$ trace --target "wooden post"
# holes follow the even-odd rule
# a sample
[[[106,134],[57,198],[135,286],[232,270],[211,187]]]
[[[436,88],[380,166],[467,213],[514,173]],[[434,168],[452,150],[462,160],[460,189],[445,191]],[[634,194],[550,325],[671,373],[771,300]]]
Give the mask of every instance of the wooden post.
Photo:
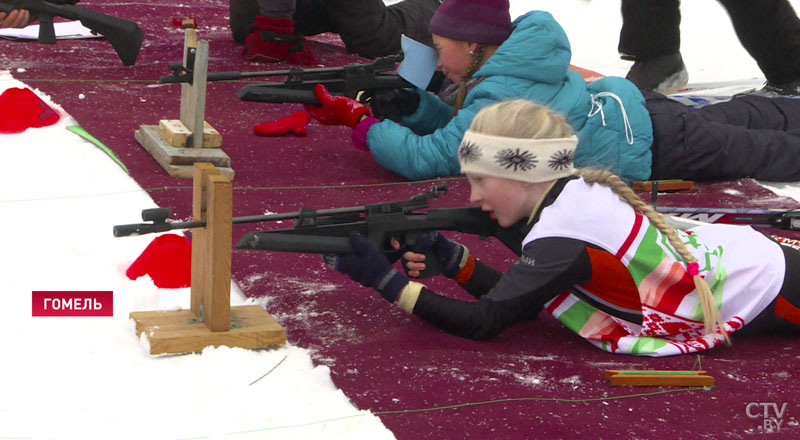
[[[188,66],[192,51],[194,56],[193,80],[192,84],[182,83],[181,88],[180,120],[192,134],[187,142],[187,147],[202,148],[203,144],[204,117],[209,49],[207,40],[197,41],[195,28],[186,28],[183,62],[184,66]]]
[[[193,229],[192,242],[191,306],[190,310],[141,312],[133,312],[129,315],[136,321],[137,334],[146,336],[150,345],[150,354],[197,352],[208,346],[222,345],[245,348],[261,348],[285,344],[285,331],[262,306],[254,305],[230,307],[230,300],[232,240],[232,185],[212,164],[197,162],[194,166],[193,219],[207,221],[206,227]]]
[[[208,240],[207,228],[195,228],[192,232],[192,249],[191,310],[198,319],[202,319],[203,315],[204,299],[206,290],[204,276],[209,270],[206,266],[207,260],[206,255],[208,251],[206,245]],[[195,163],[193,170],[193,196],[192,203],[194,220],[207,220],[207,197],[204,183],[209,175],[218,174],[218,169],[209,163]]]
[[[193,236],[192,262],[199,270],[192,270],[191,310],[197,317],[202,319],[211,331],[227,331],[230,324],[230,295],[232,228],[232,188],[229,180],[219,174],[218,170],[209,163],[195,164],[193,195],[193,215],[195,220],[207,220],[206,228],[198,228]]]
[[[209,46],[206,40],[197,40],[196,30],[188,26],[185,31],[183,66],[192,72],[192,83],[181,83],[181,95],[179,119],[161,119],[158,125],[143,125],[133,134],[141,146],[150,153],[168,174],[174,177],[193,178],[193,164],[200,162],[213,163],[222,175],[232,180],[235,172],[231,167],[230,157],[220,148],[222,140],[221,134],[204,120],[205,112]]]
[[[207,255],[210,259],[207,269],[207,273],[203,275],[211,289],[205,293],[204,299],[205,322],[211,331],[227,331],[230,326],[230,290],[231,268],[232,226],[232,189],[230,181],[221,175],[208,175],[205,182],[208,204],[208,222],[206,238]]]

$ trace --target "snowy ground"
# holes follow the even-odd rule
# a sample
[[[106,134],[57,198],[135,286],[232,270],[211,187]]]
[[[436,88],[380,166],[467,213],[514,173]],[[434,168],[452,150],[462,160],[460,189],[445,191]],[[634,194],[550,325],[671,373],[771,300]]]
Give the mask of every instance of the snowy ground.
[[[147,279],[129,281],[123,272],[153,237],[113,238],[110,226],[138,219],[141,209],[155,206],[149,196],[101,151],[63,128],[76,123],[53,102],[52,106],[63,113],[58,125],[0,137],[0,146],[6,166],[0,176],[0,261],[2,358],[0,370],[0,439],[48,439],[327,438],[394,438],[376,416],[353,407],[344,394],[333,386],[327,367],[314,367],[306,350],[290,346],[272,350],[208,349],[197,355],[150,357],[135,335],[128,313],[137,310],[162,310],[188,307],[189,289],[159,290]],[[761,72],[738,43],[723,9],[714,0],[683,2],[683,54],[693,83],[762,77]],[[532,7],[548,10],[562,23],[571,39],[575,64],[611,75],[624,75],[631,63],[619,60],[616,51],[620,21],[618,0],[512,0],[513,17]],[[114,316],[109,318],[47,318],[30,316],[32,290],[114,290]],[[13,79],[15,66],[0,66],[0,90],[25,86]],[[781,185],[779,193],[800,199],[797,185]],[[233,302],[245,302],[235,285]],[[258,380],[279,363],[273,372]]]
[[[4,249],[0,274],[3,343],[0,380],[0,439],[82,439],[283,438],[394,438],[375,415],[354,408],[344,394],[333,386],[327,366],[314,367],[307,351],[296,347],[253,351],[223,347],[206,349],[199,355],[151,357],[135,334],[129,312],[189,308],[189,289],[158,290],[147,276],[131,282],[124,272],[154,236],[114,238],[110,226],[138,220],[141,208],[156,207],[149,195],[97,148],[63,128],[76,122],[64,115],[57,125],[0,137],[0,148],[8,165],[0,178],[0,241]],[[113,290],[114,317],[31,317],[33,290]],[[0,92],[10,87],[24,87],[5,73],[0,74]],[[236,286],[232,286],[234,304],[246,302]],[[279,363],[279,367],[262,379],[257,380]]]
[[[681,2],[682,21],[681,26],[682,55],[689,72],[690,83],[735,80],[750,78],[763,79],[763,75],[755,62],[740,45],[724,8],[715,0],[693,0]],[[570,40],[573,53],[573,64],[600,72],[606,75],[625,76],[632,62],[620,60],[617,50],[621,21],[619,0],[512,0],[511,5],[512,18],[534,8],[549,11],[564,28]],[[793,6],[797,9],[800,1],[792,0]]]

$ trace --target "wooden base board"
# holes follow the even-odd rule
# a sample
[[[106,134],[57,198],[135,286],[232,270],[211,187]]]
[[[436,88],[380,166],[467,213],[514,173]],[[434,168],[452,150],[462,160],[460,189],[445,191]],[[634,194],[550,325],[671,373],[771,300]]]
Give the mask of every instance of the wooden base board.
[[[168,174],[174,177],[187,178],[193,178],[193,163],[198,162],[204,162],[211,163],[217,167],[222,175],[230,180],[234,179],[234,171],[230,166],[230,158],[220,148],[185,148],[173,147],[160,136],[158,125],[141,125],[139,130],[135,130],[134,134],[136,139],[144,149],[150,153]]]
[[[225,346],[252,349],[283,345],[286,343],[285,329],[265,310],[256,304],[246,306],[232,306],[230,312],[232,323],[239,326],[223,332],[211,332],[203,322],[189,322],[195,317],[190,310],[133,312],[129,314],[136,323],[137,335],[145,334],[150,344],[150,355],[199,352],[209,346]]]

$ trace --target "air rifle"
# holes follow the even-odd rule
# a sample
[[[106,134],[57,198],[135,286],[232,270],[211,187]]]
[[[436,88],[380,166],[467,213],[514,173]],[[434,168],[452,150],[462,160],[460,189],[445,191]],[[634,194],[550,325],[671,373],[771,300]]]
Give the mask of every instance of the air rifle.
[[[109,41],[122,61],[126,65],[134,65],[144,37],[144,33],[136,23],[86,9],[80,7],[72,6],[78,0],[58,0],[54,1],[32,0],[0,0],[0,11],[7,13],[17,9],[25,9],[36,15],[40,24],[38,42],[46,44],[55,44],[56,40],[53,24],[53,17],[58,16],[71,20],[77,20],[92,31],[105,36]]]
[[[395,238],[401,243],[401,249],[414,249],[420,235],[431,230],[448,230],[477,235],[484,238],[494,236],[519,256],[521,252],[522,231],[515,226],[503,228],[485,212],[476,207],[432,209],[422,212],[416,212],[428,207],[430,199],[439,197],[441,192],[446,192],[446,185],[435,186],[428,192],[419,194],[407,200],[371,204],[353,207],[315,210],[306,208],[295,212],[233,218],[233,224],[264,222],[291,219],[296,220],[293,228],[248,232],[236,244],[236,249],[327,254],[340,254],[354,252],[347,238],[351,231],[359,232],[390,258],[397,258],[400,254],[390,245],[390,239]],[[167,223],[169,208],[157,208],[142,211],[143,219],[149,223],[114,226],[113,231],[116,237],[206,226],[206,221],[177,222]],[[427,267],[422,277],[438,272],[438,259],[431,255],[426,260]]]
[[[403,58],[402,54],[376,58],[371,64],[351,64],[339,67],[306,69],[295,67],[285,70],[246,72],[217,72],[207,74],[207,81],[216,81],[237,80],[245,78],[272,76],[285,76],[284,82],[269,82],[246,85],[237,94],[238,98],[245,101],[272,103],[283,103],[287,102],[320,105],[313,91],[316,84],[324,84],[330,93],[335,96],[346,96],[366,103],[377,93],[386,90],[415,87],[396,73],[388,73],[397,69],[397,65]],[[169,63],[172,74],[160,78],[161,83],[191,83],[193,76],[193,59],[189,59],[187,67],[179,63]],[[441,72],[437,72],[427,89],[437,91],[444,77]]]

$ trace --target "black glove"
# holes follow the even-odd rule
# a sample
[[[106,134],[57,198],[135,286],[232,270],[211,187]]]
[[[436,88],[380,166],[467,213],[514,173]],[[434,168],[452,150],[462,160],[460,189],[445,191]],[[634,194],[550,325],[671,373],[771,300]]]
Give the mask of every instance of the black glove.
[[[419,235],[414,251],[420,253],[427,253],[432,249],[438,258],[440,263],[441,273],[447,277],[452,278],[458,273],[461,268],[460,264],[464,254],[467,250],[465,246],[448,239],[435,230]]]
[[[395,89],[383,92],[376,92],[370,101],[370,105],[374,116],[380,119],[389,119],[398,123],[404,116],[412,115],[417,109],[419,105],[420,99],[418,92],[414,89]]]
[[[351,245],[355,251],[354,253],[337,255],[332,258],[326,255],[325,260],[328,265],[339,272],[346,274],[353,280],[367,287],[371,287],[380,293],[387,301],[392,302],[396,300],[399,293],[409,282],[408,278],[394,268],[386,257],[365,238],[357,232],[351,232],[349,239]]]

